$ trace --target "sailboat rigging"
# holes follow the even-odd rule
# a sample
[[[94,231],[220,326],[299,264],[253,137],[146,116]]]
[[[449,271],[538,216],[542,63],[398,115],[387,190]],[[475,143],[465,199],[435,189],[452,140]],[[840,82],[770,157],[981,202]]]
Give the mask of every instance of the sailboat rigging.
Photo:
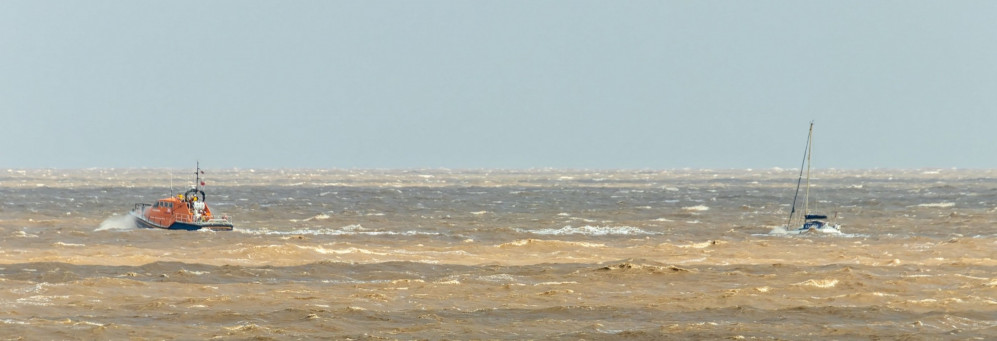
[[[839,232],[839,225],[830,223],[828,219],[827,215],[814,213],[810,212],[810,183],[812,168],[813,132],[814,122],[811,121],[797,185],[790,213],[787,224],[787,230],[793,229],[792,231],[801,233],[810,231],[833,232]],[[804,170],[806,170],[805,186],[803,204],[803,217],[795,219],[797,202],[801,186],[804,184]]]

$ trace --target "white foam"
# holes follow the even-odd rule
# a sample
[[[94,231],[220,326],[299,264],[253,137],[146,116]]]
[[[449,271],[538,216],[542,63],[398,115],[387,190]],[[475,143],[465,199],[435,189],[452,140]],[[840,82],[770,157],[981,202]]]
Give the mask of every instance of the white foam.
[[[28,323],[24,321],[18,321],[10,319],[0,319],[0,323],[7,324],[27,325]]]
[[[325,220],[330,218],[330,216],[326,214],[322,213],[309,218],[304,219],[303,221],[320,220]]]
[[[498,274],[494,275],[483,276],[479,277],[480,280],[492,282],[501,282],[516,283],[520,281],[519,279],[512,275],[508,274]]]
[[[769,234],[772,235],[783,235],[790,234],[786,226],[771,226]],[[794,231],[793,234],[798,234],[798,233]]]
[[[118,215],[116,214],[104,220],[94,231],[103,231],[124,230],[128,230],[137,229],[137,227],[134,220],[135,218],[128,214],[124,215]]]
[[[939,203],[929,203],[916,205],[919,207],[940,208],[946,208],[955,206],[955,203],[951,202],[943,202]]]
[[[62,241],[52,244],[58,246],[77,247],[84,247],[87,245],[83,244],[69,243],[61,242]]]
[[[558,229],[548,229],[532,230],[516,229],[518,232],[545,235],[573,235],[577,234],[582,235],[598,236],[611,235],[656,235],[662,233],[653,232],[649,232],[636,227],[628,226],[592,226],[588,225],[576,228],[569,225]]]
[[[375,231],[366,229],[360,225],[355,224],[342,227],[338,229],[329,228],[307,229],[298,229],[286,231],[274,231],[266,228],[258,229],[241,229],[233,230],[242,233],[256,235],[322,235],[335,236],[364,235],[372,236],[389,235],[414,236],[423,235],[435,236],[441,234],[434,232],[426,232],[410,230],[408,231]]]
[[[708,241],[699,243],[694,243],[687,245],[677,245],[677,247],[682,248],[693,248],[700,249],[709,247],[709,246],[718,244],[718,242],[716,241]]]
[[[605,244],[598,243],[578,242],[561,241],[553,240],[524,239],[502,244],[498,247],[515,246],[527,246],[535,244],[557,244],[570,245],[582,247],[605,247]]]
[[[38,236],[39,235],[30,234],[24,231],[17,231],[11,234],[15,237],[22,238],[37,238]]]
[[[856,234],[850,234],[842,233],[839,229],[835,228],[812,229],[808,230],[790,229],[784,225],[779,226],[770,226],[770,231],[767,235],[780,236],[805,235],[831,235],[850,238],[855,237],[864,237],[868,235]]]
[[[682,207],[682,210],[687,211],[705,211],[709,210],[709,207],[702,205],[696,205],[698,206],[694,206]]]
[[[843,233],[838,229],[836,228],[823,228],[821,229],[817,229],[816,231],[820,233],[827,234],[837,235],[846,236],[850,236]]]
[[[384,256],[389,255],[386,253],[380,253],[364,249],[352,247],[344,249],[326,249],[320,246],[312,247],[308,246],[294,245],[299,248],[313,251],[317,253],[324,254],[362,254]]]
[[[836,279],[829,279],[817,280],[811,279],[806,281],[794,284],[798,286],[810,286],[818,288],[834,288],[839,281]]]
[[[558,282],[542,282],[533,284],[533,286],[540,286],[559,285],[574,284],[578,284],[578,282],[574,281],[562,281]]]

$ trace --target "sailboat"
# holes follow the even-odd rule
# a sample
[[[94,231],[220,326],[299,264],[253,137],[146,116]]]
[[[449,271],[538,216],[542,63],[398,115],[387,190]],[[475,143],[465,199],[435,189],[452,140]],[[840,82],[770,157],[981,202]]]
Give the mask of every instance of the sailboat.
[[[812,166],[811,167],[813,144],[813,132],[814,122],[811,120],[804,156],[792,205],[786,229],[788,232],[803,233],[816,231],[833,233],[840,232],[840,226],[829,221],[827,215],[816,213],[816,199],[812,208],[810,205],[810,190]],[[802,218],[796,215],[796,208],[801,186],[804,178],[804,170],[806,170],[806,178],[803,205],[803,213]]]

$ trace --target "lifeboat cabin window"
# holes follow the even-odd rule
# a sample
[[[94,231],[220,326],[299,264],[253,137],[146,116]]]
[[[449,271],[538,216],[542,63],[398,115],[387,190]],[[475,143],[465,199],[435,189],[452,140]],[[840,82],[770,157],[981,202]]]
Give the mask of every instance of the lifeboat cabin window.
[[[172,203],[166,202],[155,202],[157,203],[153,206],[156,207],[161,207],[172,208]]]

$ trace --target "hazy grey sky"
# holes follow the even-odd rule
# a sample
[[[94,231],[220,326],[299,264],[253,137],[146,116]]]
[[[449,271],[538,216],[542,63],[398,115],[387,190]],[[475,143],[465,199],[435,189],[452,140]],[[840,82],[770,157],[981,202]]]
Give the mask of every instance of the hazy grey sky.
[[[838,168],[997,167],[997,1],[215,1],[0,1],[0,167],[189,167],[197,158],[207,167],[470,168],[751,168],[799,166],[809,120],[816,120],[816,166]]]

